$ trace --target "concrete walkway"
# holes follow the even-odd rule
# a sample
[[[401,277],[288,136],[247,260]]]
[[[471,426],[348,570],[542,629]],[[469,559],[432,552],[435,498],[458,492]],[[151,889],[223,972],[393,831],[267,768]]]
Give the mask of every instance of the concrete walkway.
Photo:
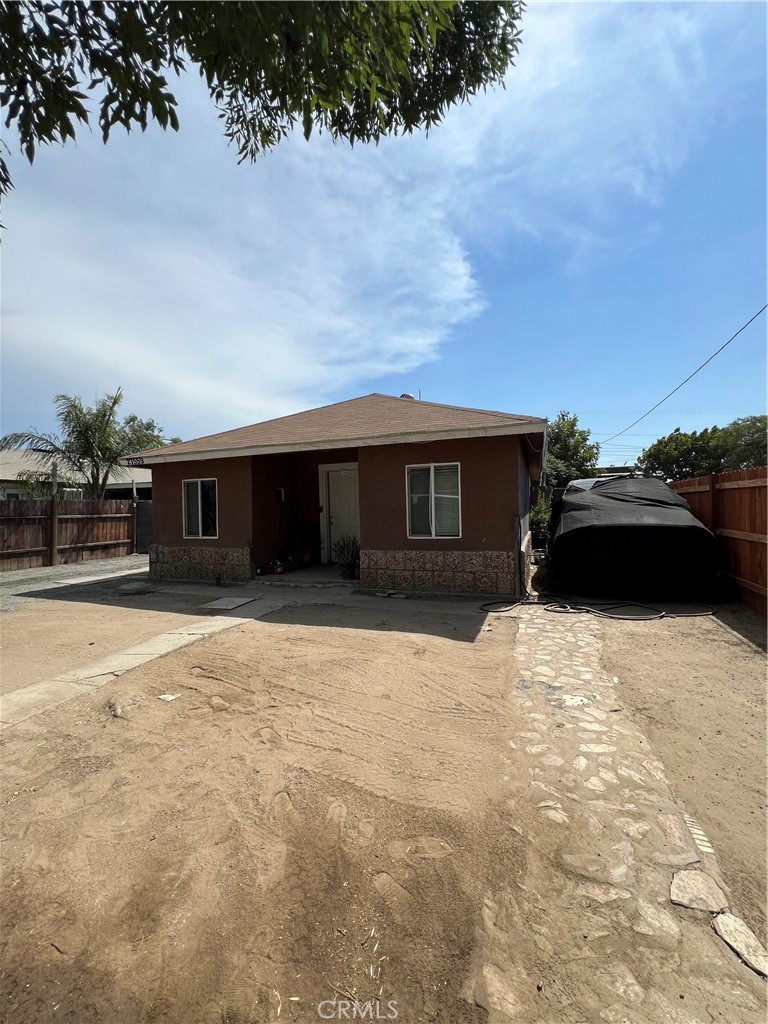
[[[125,649],[90,665],[66,672],[52,679],[13,691],[0,697],[0,731],[60,704],[78,695],[98,688],[133,669],[195,642],[200,639],[263,616],[286,604],[285,598],[265,596],[244,596],[237,598],[215,598],[207,607],[219,605],[247,608],[247,617],[230,614],[208,614],[185,625],[158,635],[137,645]]]
[[[130,598],[132,592],[168,595],[167,610],[178,610],[190,614],[189,623],[117,652],[91,664],[13,691],[0,697],[0,730],[16,724],[82,693],[95,689],[132,669],[210,635],[265,615],[279,607],[313,599],[320,587],[324,593],[341,595],[354,585],[338,579],[338,569],[325,566],[279,576],[259,577],[242,586],[222,588],[206,583],[179,583],[149,580],[147,557],[139,555],[116,559],[108,559],[18,571],[0,575],[0,612],[10,612],[60,591],[75,587],[81,601],[88,587],[94,586],[93,603],[99,604],[103,593],[102,587],[114,580],[123,596]],[[236,613],[242,608],[245,618]]]

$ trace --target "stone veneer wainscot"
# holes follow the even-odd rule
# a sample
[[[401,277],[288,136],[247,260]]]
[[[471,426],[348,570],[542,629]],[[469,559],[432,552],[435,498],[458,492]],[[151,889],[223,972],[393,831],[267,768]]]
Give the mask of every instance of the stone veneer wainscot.
[[[247,582],[251,577],[251,555],[249,547],[178,546],[152,544],[149,549],[149,566],[150,578],[155,579],[193,580],[214,582],[219,578],[224,582]]]
[[[393,589],[401,591],[497,594],[511,596],[516,595],[516,557],[514,551],[488,551],[382,550],[362,549],[360,556],[360,582],[363,587],[374,589]]]

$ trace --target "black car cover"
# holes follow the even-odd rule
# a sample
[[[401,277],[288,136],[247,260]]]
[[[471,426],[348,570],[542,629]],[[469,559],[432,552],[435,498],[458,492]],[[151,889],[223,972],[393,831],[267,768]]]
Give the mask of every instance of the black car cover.
[[[554,585],[578,593],[611,597],[639,596],[706,600],[711,598],[715,580],[717,559],[715,537],[691,512],[687,501],[662,482],[651,478],[624,478],[576,481],[567,488],[563,497],[554,503],[550,525],[549,553]]]

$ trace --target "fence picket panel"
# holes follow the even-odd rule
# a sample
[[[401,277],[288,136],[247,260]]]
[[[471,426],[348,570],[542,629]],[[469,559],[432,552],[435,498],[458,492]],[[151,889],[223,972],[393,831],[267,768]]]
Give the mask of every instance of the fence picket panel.
[[[738,589],[740,600],[762,615],[766,615],[767,578],[766,537],[768,533],[768,467],[759,467],[754,469],[740,470],[674,482],[669,486],[687,499],[694,515],[718,536],[726,571]]]
[[[128,500],[58,500],[57,548],[59,564],[66,564],[98,558],[117,557],[132,553],[133,502]],[[0,501],[0,572],[26,568],[36,568],[50,564],[51,499],[14,499]]]

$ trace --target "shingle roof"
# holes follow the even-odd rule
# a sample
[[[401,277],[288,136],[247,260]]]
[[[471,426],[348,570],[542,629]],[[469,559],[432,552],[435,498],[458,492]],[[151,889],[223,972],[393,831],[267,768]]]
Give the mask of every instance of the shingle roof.
[[[214,453],[218,455],[258,449],[322,448],[332,446],[385,443],[403,439],[403,435],[439,435],[446,432],[453,436],[469,436],[486,432],[499,433],[544,432],[546,421],[541,418],[420,401],[374,393],[366,396],[195,439],[136,455],[151,461],[153,456],[164,461]]]
[[[31,452],[21,449],[5,449],[0,451],[0,481],[9,482],[17,482],[19,473],[38,472],[44,469]],[[137,467],[110,474],[108,485],[126,486],[133,479],[137,484],[150,483],[152,478],[150,468]],[[73,473],[61,471],[61,475],[71,478]]]

